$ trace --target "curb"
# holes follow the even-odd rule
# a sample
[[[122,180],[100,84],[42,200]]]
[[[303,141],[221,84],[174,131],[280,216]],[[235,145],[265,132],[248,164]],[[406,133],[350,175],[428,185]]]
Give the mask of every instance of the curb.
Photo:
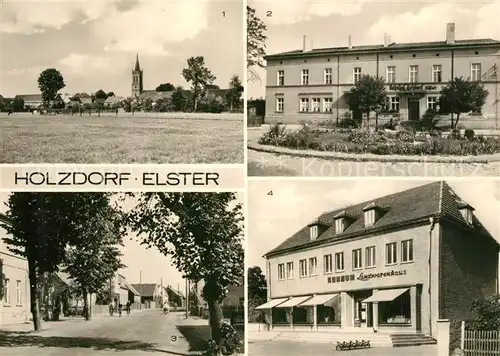
[[[474,164],[485,164],[495,162],[500,162],[500,154],[487,155],[481,156],[414,156],[388,155],[362,154],[353,154],[337,152],[308,150],[297,150],[281,147],[247,142],[247,149],[262,152],[306,158],[315,158],[327,160],[353,161],[356,162],[380,162],[403,163],[451,163]]]

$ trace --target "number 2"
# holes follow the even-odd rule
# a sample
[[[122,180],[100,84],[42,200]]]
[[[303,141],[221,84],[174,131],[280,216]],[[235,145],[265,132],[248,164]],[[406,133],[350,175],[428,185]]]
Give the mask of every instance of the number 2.
[[[272,11],[268,10],[266,13],[267,18],[268,17],[272,17]]]

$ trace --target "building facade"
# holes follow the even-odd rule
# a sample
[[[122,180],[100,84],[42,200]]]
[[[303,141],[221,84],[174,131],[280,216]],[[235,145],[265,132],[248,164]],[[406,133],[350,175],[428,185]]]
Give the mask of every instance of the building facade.
[[[30,320],[30,298],[29,285],[28,264],[27,260],[11,253],[7,248],[3,240],[7,233],[4,229],[0,228],[0,258],[2,261],[2,268],[4,288],[4,294],[0,306],[0,325],[19,324]],[[8,218],[4,215],[0,213],[0,219],[2,223],[9,223]]]
[[[268,302],[256,308],[265,311],[266,322],[275,330],[310,330],[314,331],[361,330],[392,333],[402,332],[420,333],[435,337],[438,319],[463,320],[469,317],[473,299],[498,292],[498,259],[499,245],[474,215],[472,207],[460,199],[445,182],[436,182],[324,214],[267,254]]]
[[[447,24],[446,41],[414,43],[393,43],[386,34],[382,45],[372,45],[352,46],[350,35],[347,47],[312,49],[308,48],[305,36],[303,49],[266,56],[266,121],[271,122],[294,123],[306,119],[318,120],[341,119],[352,115],[346,103],[345,95],[362,75],[381,77],[385,80],[388,99],[381,116],[397,117],[403,120],[418,120],[428,108],[436,109],[441,90],[452,78],[461,77],[482,82],[489,93],[482,111],[470,115],[488,118],[498,118],[498,100],[500,93],[500,79],[498,72],[500,61],[500,42],[492,39],[462,40],[455,40],[455,24]]]

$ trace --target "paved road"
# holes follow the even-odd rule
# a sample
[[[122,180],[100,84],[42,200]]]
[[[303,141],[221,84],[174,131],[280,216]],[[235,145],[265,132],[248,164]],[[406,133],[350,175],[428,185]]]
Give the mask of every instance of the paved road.
[[[188,355],[197,353],[190,350],[199,350],[207,340],[199,340],[207,336],[206,331],[208,327],[206,320],[183,320],[183,313],[172,313],[165,315],[159,310],[150,310],[116,318],[102,318],[87,322],[72,323],[62,321],[60,326],[36,333],[12,334],[12,332],[0,332],[0,355],[16,356],[21,355],[59,356],[116,355],[132,356],[153,355]],[[189,339],[184,338],[185,333]]]
[[[332,356],[336,355],[351,356],[399,356],[403,355],[408,356],[437,356],[437,347],[433,345],[429,346],[408,347],[400,348],[374,348],[362,350],[340,351],[336,351],[334,346],[330,344],[299,343],[299,342],[279,340],[281,341],[249,341],[248,346],[248,356],[293,356],[297,355]]]

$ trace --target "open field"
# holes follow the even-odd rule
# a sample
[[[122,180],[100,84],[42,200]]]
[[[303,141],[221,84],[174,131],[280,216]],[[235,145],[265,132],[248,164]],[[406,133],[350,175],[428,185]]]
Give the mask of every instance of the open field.
[[[200,163],[244,163],[244,125],[243,114],[201,114],[175,113],[147,114],[141,113],[112,115],[114,114],[84,116],[74,115],[40,116],[27,113],[8,116],[2,113],[0,117],[0,163],[159,163],[163,164]]]

